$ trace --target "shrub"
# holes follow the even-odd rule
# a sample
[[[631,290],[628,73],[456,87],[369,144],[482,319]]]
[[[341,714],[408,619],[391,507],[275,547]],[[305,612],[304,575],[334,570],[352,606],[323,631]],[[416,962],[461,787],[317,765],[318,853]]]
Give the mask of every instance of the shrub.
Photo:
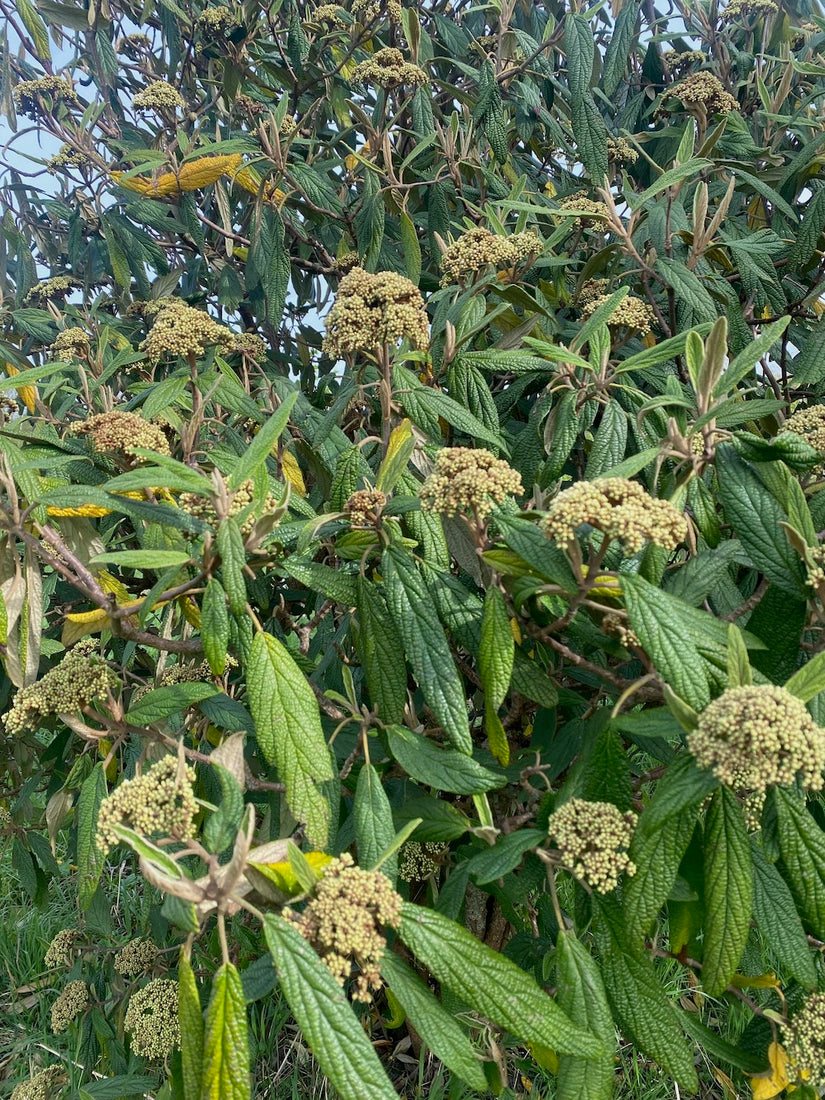
[[[430,1051],[458,1088],[504,1096],[518,1074],[554,1076],[558,1100],[608,1098],[617,1086],[616,1033],[690,1095],[704,1077],[761,1095],[813,1096],[821,1085],[825,920],[825,698],[824,187],[825,22],[801,2],[674,3],[672,18],[634,0],[586,13],[560,3],[307,5],[43,4],[0,2],[9,24],[0,97],[20,155],[32,131],[55,149],[11,158],[3,178],[0,342],[7,382],[0,434],[0,576],[4,722],[2,831],[21,890],[47,908],[51,882],[75,876],[78,917],[43,953],[67,974],[53,1011],[62,1063],[37,1066],[21,1097],[70,1084],[90,1095],[261,1096],[247,1022],[277,985],[321,1070],[344,1099],[388,1097],[415,1083],[371,1041],[384,1033]],[[108,944],[94,937],[114,901],[112,867],[142,875],[137,918],[117,916]]]

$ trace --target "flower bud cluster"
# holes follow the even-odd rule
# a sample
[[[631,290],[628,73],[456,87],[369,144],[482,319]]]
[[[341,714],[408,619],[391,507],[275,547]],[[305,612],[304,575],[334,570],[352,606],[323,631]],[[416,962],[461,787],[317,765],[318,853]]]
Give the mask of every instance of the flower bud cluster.
[[[428,83],[429,79],[425,71],[418,66],[405,60],[401,51],[393,47],[385,47],[377,51],[368,59],[356,65],[350,77],[352,84],[368,84],[390,89],[399,86],[420,87]]]
[[[590,303],[597,299],[602,300],[608,293],[609,283],[609,279],[605,278],[589,279],[583,282],[575,298],[575,303],[581,310]]]
[[[611,327],[624,327],[638,332],[643,335],[649,333],[655,317],[654,311],[650,305],[641,299],[633,295],[628,295],[615,306],[607,322]],[[594,298],[582,307],[582,312],[585,317],[589,317],[605,302],[609,300],[610,295],[605,294]]]
[[[84,980],[75,980],[68,983],[52,1006],[51,1013],[51,1028],[54,1033],[58,1034],[66,1030],[77,1016],[81,1014],[89,1005],[89,990]]]
[[[629,626],[626,617],[616,612],[607,612],[601,620],[601,628],[607,634],[617,639],[624,647],[629,649],[633,648],[642,649],[640,640],[636,632]]]
[[[790,1066],[796,1072],[796,1080],[804,1082],[816,1089],[825,1088],[825,993],[817,992],[808,996],[802,1007],[782,1029],[782,1035]]]
[[[338,4],[322,4],[313,10],[309,17],[313,23],[322,23],[326,22],[335,27],[342,27],[346,25],[343,16],[343,10]]]
[[[373,274],[355,266],[341,280],[335,302],[326,319],[326,333],[323,343],[323,352],[337,359],[355,351],[374,351],[384,345],[395,345],[401,338],[407,338],[414,348],[425,349],[429,342],[429,324],[423,299],[419,290],[410,280],[394,272],[384,271]]]
[[[205,312],[190,306],[178,298],[167,298],[143,307],[144,316],[154,316],[153,326],[140,346],[151,360],[157,361],[167,355],[199,358],[209,346],[232,347],[233,332],[215,321]]]
[[[747,685],[728,689],[700,714],[697,728],[687,736],[688,746],[701,767],[712,770],[722,784],[738,789],[763,791],[772,786],[791,786],[799,779],[803,787],[810,790],[822,790],[825,764],[825,729],[818,727],[802,702],[782,687],[773,685]]]
[[[65,142],[60,148],[57,154],[51,157],[47,163],[48,173],[55,174],[70,167],[81,168],[90,166],[94,163],[87,153],[75,148]]]
[[[137,414],[125,411],[115,410],[94,415],[85,421],[72,425],[73,433],[88,435],[95,451],[119,454],[123,456],[132,456],[136,447],[167,455],[171,454],[168,440],[160,427],[145,420]]]
[[[694,50],[680,52],[673,50],[664,52],[663,59],[668,66],[671,72],[678,74],[687,70],[696,64],[702,64],[708,59],[702,51]]]
[[[196,493],[181,493],[178,499],[179,508],[215,527],[219,525],[219,517],[211,500]],[[246,479],[231,497],[228,507],[227,517],[237,517],[254,502],[254,479]],[[256,515],[252,512],[245,516],[240,526],[241,532],[245,537],[250,534],[256,523]],[[278,502],[273,494],[268,494],[262,510],[264,514],[275,511],[278,507]]]
[[[37,682],[19,689],[12,706],[5,715],[4,722],[8,732],[19,735],[26,730],[36,731],[49,715],[75,714],[116,687],[118,678],[103,658],[90,652],[90,643],[80,642]]]
[[[400,24],[402,19],[402,12],[400,0],[353,0],[351,11],[354,20],[363,26],[368,26],[378,19],[386,16],[394,24]]]
[[[508,237],[497,235],[483,227],[476,227],[469,230],[448,246],[441,258],[440,264],[442,272],[441,286],[467,282],[470,277],[489,266],[504,266],[513,267],[543,251],[543,243],[537,235],[531,232],[518,233]]]
[[[10,1100],[53,1100],[59,1093],[66,1076],[61,1065],[52,1065],[40,1071],[28,1080],[17,1085],[11,1094]]]
[[[674,549],[687,535],[687,523],[683,515],[668,501],[651,497],[639,484],[623,478],[607,478],[601,480],[580,482],[561,493],[552,502],[543,526],[548,536],[565,545],[571,544],[580,528],[589,526],[622,543],[628,554],[636,554],[648,541],[667,549]]]
[[[351,973],[354,962],[359,970],[354,979],[353,998],[370,1004],[373,992],[381,988],[380,965],[387,941],[380,930],[381,925],[395,927],[400,923],[402,900],[382,873],[363,870],[355,866],[351,856],[346,853],[327,864],[313,895],[300,915],[288,908],[282,912],[312,945],[342,987]]]
[[[510,495],[521,495],[524,491],[520,475],[505,461],[497,458],[485,448],[443,448],[437,453],[434,472],[426,479],[420,490],[422,510],[451,516],[473,511],[480,520],[487,517],[495,504],[500,504]]]
[[[751,15],[766,17],[777,13],[779,9],[774,0],[730,0],[721,14],[724,22],[730,22]]]
[[[636,163],[640,154],[627,139],[621,137],[617,138],[608,137],[607,142],[607,147],[608,159],[619,165],[631,165]]]
[[[123,782],[102,802],[99,813],[96,841],[98,848],[105,853],[119,843],[113,827],[117,825],[129,827],[145,836],[166,836],[183,839],[193,836],[195,831],[194,820],[199,808],[192,789],[196,775],[192,767],[181,767],[176,756],[167,756],[152,767],[142,776]]]
[[[195,23],[196,30],[203,37],[212,40],[218,40],[224,38],[235,28],[239,26],[238,18],[230,8],[224,5],[206,8],[199,16]]]
[[[136,94],[132,101],[133,109],[141,111],[161,111],[182,109],[186,106],[185,101],[179,90],[172,85],[165,81],[155,81]]]
[[[783,424],[783,430],[795,433],[803,438],[816,450],[825,456],[825,405],[817,405],[795,411]]]
[[[162,1060],[180,1045],[181,1036],[178,1009],[178,982],[170,979],[155,979],[134,993],[129,1000],[124,1022],[125,1029],[130,1033],[132,1051],[151,1060]]]
[[[343,507],[348,516],[352,527],[372,527],[376,523],[387,500],[386,494],[374,488],[370,488],[357,491],[350,496]]]
[[[669,90],[665,98],[668,103],[674,99],[679,100],[686,109],[699,108],[708,115],[727,114],[739,109],[738,101],[727,91],[717,77],[706,71],[700,71],[688,77]]]
[[[354,268],[359,266],[361,258],[356,250],[350,250],[335,258],[336,267],[343,272],[349,272]]]
[[[607,217],[609,213],[607,205],[601,201],[590,199],[585,191],[580,190],[559,200],[559,207],[563,210],[569,209],[588,212],[594,217],[577,217],[572,220],[572,224],[576,227],[588,228],[604,226]]]
[[[31,288],[26,296],[26,301],[41,301],[65,298],[72,288],[78,285],[77,280],[70,276],[63,275],[54,277],[38,282]],[[70,328],[67,332],[74,332]],[[58,339],[64,334],[60,333]]]
[[[7,829],[11,826],[12,822],[11,814],[7,808],[3,806],[0,806],[0,831]]]
[[[138,938],[127,943],[115,956],[113,965],[116,972],[127,977],[137,977],[145,974],[151,970],[158,958],[159,948],[151,941]]]
[[[807,582],[810,586],[817,590],[825,586],[825,545],[821,545],[815,548],[809,548],[806,554]]]
[[[548,832],[557,845],[564,864],[575,877],[599,893],[607,893],[617,887],[621,873],[633,876],[637,866],[627,857],[637,820],[637,815],[631,812],[623,813],[613,804],[605,802],[592,802],[574,797],[561,806],[549,819]]]
[[[52,352],[62,358],[81,358],[87,354],[91,345],[90,336],[82,329],[78,327],[71,327],[59,332],[51,348]]]
[[[231,351],[249,358],[257,362],[265,357],[267,349],[266,343],[262,337],[253,332],[233,333],[232,338]]]
[[[437,871],[440,865],[439,861],[448,848],[445,843],[408,841],[403,845],[399,854],[398,874],[404,880],[411,883],[427,879]]]
[[[77,929],[63,929],[51,941],[44,957],[44,964],[51,969],[72,966],[76,944],[80,934]]]
[[[70,85],[65,79],[49,75],[45,75],[39,78],[18,82],[13,91],[14,101],[19,111],[34,121],[42,116],[48,115],[52,105],[61,102],[70,107],[79,106],[78,98]],[[49,106],[45,101],[49,101]]]

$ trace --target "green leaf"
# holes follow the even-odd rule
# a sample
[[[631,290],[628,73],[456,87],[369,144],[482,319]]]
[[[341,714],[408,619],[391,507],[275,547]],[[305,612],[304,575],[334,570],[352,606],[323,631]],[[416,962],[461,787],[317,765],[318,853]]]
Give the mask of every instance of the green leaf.
[[[644,820],[645,826],[650,831],[657,829],[669,819],[687,808],[699,804],[718,787],[718,781],[712,771],[699,767],[691,754],[682,752],[659,780],[653,795],[640,820]]]
[[[503,787],[506,782],[505,776],[484,767],[470,756],[452,749],[440,746],[431,739],[407,727],[393,724],[386,727],[385,732],[390,752],[401,767],[416,781],[441,791],[466,795],[472,795]]]
[[[221,558],[221,577],[231,610],[238,617],[242,617],[246,612],[247,594],[244,570],[246,559],[243,536],[235,519],[230,516],[223,520],[218,529],[216,540],[217,548]]]
[[[604,1052],[604,1045],[590,1030],[574,1024],[522,969],[476,939],[468,930],[436,912],[404,902],[399,936],[436,979],[488,1019],[506,1029],[524,1042],[541,1044],[559,1052],[588,1057],[600,1057]]]
[[[737,968],[746,944],[750,928],[753,884],[751,853],[743,812],[736,795],[724,787],[714,793],[706,817],[704,848],[705,917],[702,983],[710,996],[719,996],[727,987]]]
[[[158,571],[171,567],[185,565],[191,561],[190,555],[183,551],[163,550],[134,550],[130,551],[109,552],[96,555],[90,559],[90,564],[96,565],[103,564],[113,564],[122,568]]]
[[[285,575],[292,576],[302,584],[347,608],[355,606],[357,601],[357,578],[319,562],[310,562],[293,556],[285,560],[280,570]]]
[[[779,849],[789,885],[795,898],[804,921],[811,932],[820,939],[825,938],[825,835],[812,818],[804,803],[800,801],[794,793],[777,787],[774,793],[776,806]]]
[[[660,823],[648,826],[646,809],[640,817],[629,850],[629,857],[636,866],[635,875],[625,878],[623,889],[623,908],[628,946],[641,949],[644,938],[669,895],[676,879],[681,861],[693,835],[699,801],[693,801]]]
[[[178,966],[178,1011],[181,1034],[181,1047],[184,1100],[201,1100],[204,1063],[203,1055],[204,1039],[204,1022],[199,993],[195,976],[189,960],[182,951]]]
[[[615,1030],[601,974],[593,957],[572,932],[560,931],[557,940],[556,969],[557,996],[559,1004],[573,1022],[587,1028],[604,1041],[605,1054],[596,1060],[563,1055],[560,1060],[557,1083],[557,1100],[608,1100],[612,1097],[615,1072],[614,1067]]]
[[[641,1051],[662,1066],[687,1093],[698,1091],[698,1082],[691,1051],[687,1045],[669,1001],[649,959],[635,956],[625,946],[622,918],[618,905],[610,899],[600,898],[594,904],[598,911],[594,932],[601,960],[601,972],[613,1013],[623,1032],[632,1039]]]
[[[505,766],[509,763],[510,753],[509,742],[497,712],[508,691],[514,665],[515,643],[510,625],[506,603],[499,587],[491,586],[486,592],[482,617],[479,653],[479,667],[483,689],[485,693],[485,726],[491,751],[498,761]]]
[[[15,0],[15,5],[18,13],[35,46],[38,57],[43,61],[51,62],[48,31],[46,26],[31,0]]]
[[[696,157],[676,166],[661,173],[651,185],[639,194],[631,196],[629,200],[631,207],[634,211],[642,208],[651,199],[677,184],[700,174],[713,165],[713,162],[706,159]]]
[[[359,865],[366,869],[373,868],[396,836],[390,804],[378,773],[370,763],[366,763],[359,772],[353,808]],[[394,886],[397,878],[397,855],[393,854],[382,864],[381,869]]]
[[[186,682],[177,684],[172,684],[151,690],[140,698],[130,709],[125,716],[126,720],[134,725],[152,725],[172,715],[180,713],[195,705],[199,702],[219,693],[219,689],[212,684],[197,682]]]
[[[219,968],[213,983],[210,1001],[206,1014],[203,1047],[203,1071],[201,1100],[251,1100],[248,1033],[246,1008],[240,976],[234,964],[227,962]]]
[[[752,836],[750,844],[753,867],[753,913],[764,942],[770,952],[777,960],[781,968],[792,976],[808,990],[816,987],[816,970],[805,932],[790,890],[782,877],[772,863],[768,861],[761,847]]]
[[[421,384],[412,372],[396,370],[396,386],[399,391],[399,400],[404,406],[406,394],[411,391],[411,397],[435,418],[440,417],[462,434],[492,445],[495,449],[507,453],[508,449],[501,435],[491,430],[476,416],[446,394]],[[414,419],[411,404],[410,416]]]
[[[308,839],[321,851],[327,846],[330,821],[330,809],[327,799],[316,784],[333,779],[331,760],[321,725],[318,704],[308,682],[283,644],[269,634],[258,632],[253,640],[247,672],[247,689],[258,742],[268,763],[276,765],[281,779],[286,784],[286,799],[293,816],[306,824]]]
[[[383,594],[375,583],[360,574],[357,580],[357,604],[359,624],[358,647],[372,703],[380,720],[385,723],[399,724],[403,721],[407,695],[407,672],[401,639],[389,611]]]
[[[522,829],[499,838],[493,846],[485,849],[467,861],[467,866],[477,885],[482,886],[501,878],[520,865],[526,851],[539,847],[547,838],[546,830]]]
[[[699,1047],[714,1059],[733,1066],[748,1074],[761,1074],[769,1068],[767,1057],[755,1055],[739,1048],[721,1038],[716,1032],[704,1025],[698,1017],[698,1012],[690,1011],[677,1007],[676,1013],[683,1028]]]
[[[720,499],[726,516],[746,551],[752,565],[790,595],[800,597],[806,594],[804,571],[798,556],[792,548],[781,526],[789,521],[788,515],[751,466],[738,456],[731,446],[723,445],[717,452],[716,464]]]
[[[335,979],[297,930],[280,917],[268,913],[264,919],[264,936],[278,974],[281,990],[306,1041],[323,1071],[343,1100],[397,1100],[397,1096],[384,1071],[368,1036]]]
[[[136,1074],[124,1074],[110,1077],[99,1078],[86,1083],[77,1095],[88,1097],[92,1100],[121,1100],[128,1096],[144,1095],[155,1090],[157,1086],[157,1078]]]
[[[213,675],[222,676],[225,669],[229,642],[229,617],[225,592],[219,581],[213,577],[208,582],[202,599],[201,616],[201,638],[203,643],[205,656]]]
[[[449,644],[437,616],[432,598],[412,558],[401,550],[391,547],[385,551],[382,559],[388,606],[404,645],[404,651],[425,699],[454,747],[469,755],[473,753],[463,681],[455,665]]]
[[[585,471],[585,479],[592,480],[601,476],[623,459],[627,440],[627,415],[617,401],[611,400],[604,408],[598,429],[593,440]]]
[[[290,278],[290,259],[285,247],[285,234],[283,221],[278,214],[270,209],[262,209],[256,214],[253,234],[246,266],[246,285],[254,300],[263,304],[261,309],[256,302],[255,309],[257,314],[277,327],[281,321]]]
[[[400,1004],[410,1022],[425,1044],[449,1071],[477,1092],[486,1093],[488,1084],[472,1044],[452,1013],[446,1011],[420,978],[392,951],[386,951],[381,964],[382,977]]]
[[[399,226],[401,242],[407,276],[413,284],[418,285],[421,273],[422,261],[421,249],[414,223],[405,210],[399,216]]]
[[[78,902],[82,911],[87,910],[95,893],[105,861],[105,857],[96,844],[97,823],[100,806],[107,793],[106,780],[102,761],[99,761],[81,786],[77,807],[77,828],[76,845],[79,887],[78,888]]]
[[[807,704],[817,695],[825,689],[825,651],[817,654],[792,676],[785,684],[786,690]]]
[[[283,400],[275,413],[262,425],[250,444],[245,450],[228,479],[227,484],[230,491],[237,491],[245,480],[266,461],[287,425],[293,408],[298,397],[298,391],[294,390]]]

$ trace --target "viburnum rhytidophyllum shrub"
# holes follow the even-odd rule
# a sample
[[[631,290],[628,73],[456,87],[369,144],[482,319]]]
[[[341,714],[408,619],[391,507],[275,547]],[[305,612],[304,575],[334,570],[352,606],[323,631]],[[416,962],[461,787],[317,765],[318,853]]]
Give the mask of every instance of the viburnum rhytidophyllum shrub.
[[[41,976],[16,974],[25,951],[2,962],[20,996],[13,1019],[55,1031],[14,1062],[14,1095],[279,1096],[285,1077],[356,1100],[439,1093],[605,1100],[647,1085],[675,1093],[808,1099],[822,1092],[825,973],[825,187],[825,21],[810,0],[641,4],[391,2],[55,5],[3,0],[1,103],[9,129],[0,194],[0,659],[3,671],[0,835],[7,906],[43,909]],[[74,889],[77,914],[51,909]]]

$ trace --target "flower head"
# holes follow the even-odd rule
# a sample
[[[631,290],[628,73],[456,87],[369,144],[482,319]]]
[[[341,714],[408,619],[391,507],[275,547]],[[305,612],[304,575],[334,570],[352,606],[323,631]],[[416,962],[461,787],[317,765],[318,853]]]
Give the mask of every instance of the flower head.
[[[419,290],[410,280],[394,272],[384,271],[373,274],[355,266],[341,280],[334,304],[327,317],[323,349],[329,356],[340,357],[358,351],[374,351],[383,345],[395,345],[401,338],[407,338],[415,348],[427,348],[429,341],[429,325],[423,299]]]
[[[422,881],[428,878],[438,870],[440,858],[448,848],[445,843],[408,841],[403,845],[399,854],[399,864],[398,873],[401,878],[408,882]]]
[[[59,332],[54,342],[51,346],[51,350],[57,355],[69,358],[80,358],[88,353],[91,343],[90,336],[82,329],[78,327],[71,327]]]
[[[402,12],[400,0],[353,0],[351,11],[354,20],[363,26],[367,26],[385,15],[393,24],[401,24]]]
[[[257,362],[265,357],[267,349],[266,343],[262,337],[253,332],[233,333],[230,350]]]
[[[181,1037],[178,1010],[178,982],[168,979],[155,979],[134,993],[130,998],[124,1021],[125,1029],[131,1034],[131,1049],[136,1053],[151,1060],[162,1060],[179,1046]]]
[[[794,433],[802,437],[816,450],[825,456],[825,405],[817,405],[795,411],[783,424],[783,430]]]
[[[357,491],[350,496],[344,506],[344,511],[348,514],[351,526],[356,527],[373,527],[387,501],[386,494],[379,490],[372,488]]]
[[[224,5],[207,8],[200,14],[195,23],[196,30],[203,37],[210,40],[218,40],[227,37],[231,31],[237,28],[240,24],[237,16],[230,8]]]
[[[379,50],[371,57],[355,66],[350,78],[353,84],[371,84],[387,89],[399,86],[420,87],[428,83],[429,79],[425,71],[418,66],[405,60],[401,51],[393,47],[386,47]]]
[[[652,307],[646,302],[634,295],[626,295],[614,308],[607,322],[610,327],[624,327],[638,332],[643,335],[649,333],[655,317]],[[582,312],[585,317],[589,317],[603,304],[609,300],[610,295],[606,294],[592,298],[582,306]]]
[[[176,839],[184,839],[194,835],[194,820],[198,807],[193,790],[195,775],[193,768],[181,766],[177,757],[167,756],[152,767],[142,776],[122,782],[102,803],[99,812],[96,842],[99,849],[106,853],[119,842],[113,826],[120,825],[130,827],[144,836],[170,836]]]
[[[678,73],[686,71],[696,64],[702,64],[707,60],[707,56],[701,51],[695,50],[679,52],[675,50],[669,50],[664,53],[663,59],[673,73]]]
[[[74,287],[78,285],[76,279],[71,276],[62,275],[40,281],[31,288],[26,296],[26,302],[35,301],[62,300],[70,291]],[[58,340],[65,334],[59,333]],[[70,328],[67,332],[73,332]]]
[[[78,929],[63,929],[52,940],[44,957],[44,963],[49,968],[67,967],[72,965],[76,941],[79,937]]]
[[[136,448],[143,448],[160,454],[169,455],[170,451],[168,440],[160,427],[145,420],[141,416],[130,412],[116,410],[94,415],[86,420],[72,426],[72,431],[78,434],[88,435],[96,452],[107,452],[132,457]]]
[[[155,81],[136,94],[132,101],[133,109],[143,111],[167,111],[182,110],[186,106],[185,101],[179,90],[167,82],[163,81]]]
[[[722,13],[722,17],[725,22],[730,22],[751,15],[767,17],[777,13],[779,9],[774,0],[730,0]]]
[[[249,510],[254,501],[254,479],[245,479],[233,494],[227,496],[226,517],[238,517],[244,513],[240,523],[241,533],[245,536],[249,535],[255,526],[256,520],[255,510]],[[196,493],[181,493],[178,499],[179,508],[213,526],[219,526],[220,518],[211,500]],[[268,494],[263,507],[263,513],[275,512],[278,507],[278,502],[272,494]]]
[[[164,298],[143,307],[143,314],[154,318],[151,330],[140,346],[151,360],[157,361],[166,356],[201,357],[210,346],[232,347],[233,334],[230,330],[212,319],[207,313],[190,306],[178,298]]]
[[[447,247],[441,258],[440,264],[442,272],[441,286],[446,286],[455,283],[464,283],[472,276],[489,266],[513,266],[541,252],[544,244],[536,234],[529,232],[515,234],[506,237],[494,234],[484,227],[474,227],[463,234]]]
[[[363,870],[355,866],[352,857],[346,853],[328,863],[312,897],[300,915],[287,908],[282,912],[313,946],[341,986],[350,975],[354,962],[358,968],[354,984],[354,999],[371,1003],[373,992],[381,988],[380,963],[387,943],[380,926],[396,927],[400,921],[402,900],[382,873]]]
[[[700,71],[686,78],[669,90],[665,98],[668,103],[674,99],[680,101],[687,110],[698,109],[708,115],[728,114],[739,109],[738,101],[726,91],[720,80],[710,72]]]
[[[763,791],[772,786],[792,786],[799,777],[804,788],[819,791],[823,786],[822,772],[825,767],[825,731],[816,724],[803,703],[784,688],[773,685],[751,685],[730,688],[706,707],[699,717],[697,728],[688,735],[688,746],[701,767],[713,770],[720,782],[738,789]]]
[[[150,971],[158,958],[159,948],[151,941],[138,938],[129,942],[116,954],[113,965],[116,972],[127,977],[135,977],[140,976]]]
[[[71,167],[82,168],[93,164],[92,158],[87,153],[64,142],[56,154],[49,159],[47,166],[49,173],[54,174]]]
[[[421,486],[420,495],[423,510],[448,515],[475,512],[481,520],[488,516],[494,505],[502,503],[509,495],[520,495],[524,491],[520,475],[505,461],[497,458],[485,448],[444,448],[437,454],[434,471]]]
[[[666,549],[674,549],[687,535],[687,524],[683,515],[668,501],[653,498],[637,483],[621,478],[607,478],[601,480],[580,482],[561,493],[552,502],[543,526],[546,534],[560,543],[571,544],[580,528],[589,526],[622,543],[628,555],[636,553],[649,541]]]
[[[20,112],[33,120],[48,114],[54,105],[61,102],[70,107],[79,106],[79,101],[71,86],[64,78],[46,75],[38,78],[19,82],[13,90],[13,97],[16,105]]]
[[[816,1089],[825,1087],[825,993],[819,992],[811,995],[806,999],[802,1007],[782,1029],[784,1042],[790,1065],[796,1073],[796,1080],[805,1081]]]
[[[54,1100],[62,1090],[62,1085],[65,1081],[66,1075],[61,1065],[52,1065],[40,1071],[26,1081],[22,1082],[16,1086],[11,1095],[10,1100]]]
[[[608,158],[615,163],[621,165],[630,165],[635,164],[639,157],[639,153],[627,139],[619,137],[619,138],[608,137],[607,142],[607,146]]]
[[[81,980],[75,980],[68,983],[52,1006],[51,1013],[51,1025],[53,1033],[58,1034],[66,1030],[75,1018],[83,1012],[89,1006],[89,992],[86,983]]]
[[[117,678],[103,658],[92,652],[89,643],[80,642],[36,682],[20,689],[4,719],[6,729],[13,734],[20,734],[27,730],[37,730],[46,718],[51,715],[78,713],[116,686]]]
[[[599,200],[590,199],[585,191],[580,190],[559,200],[559,206],[563,211],[567,209],[588,212],[594,217],[578,216],[571,221],[574,227],[590,228],[603,226],[609,213],[607,205]]]
[[[626,854],[631,842],[637,819],[633,812],[623,813],[611,803],[586,801],[578,798],[572,798],[551,815],[548,826],[549,835],[557,845],[564,863],[578,879],[599,893],[608,893],[616,887],[622,873],[632,876],[637,869]]]

